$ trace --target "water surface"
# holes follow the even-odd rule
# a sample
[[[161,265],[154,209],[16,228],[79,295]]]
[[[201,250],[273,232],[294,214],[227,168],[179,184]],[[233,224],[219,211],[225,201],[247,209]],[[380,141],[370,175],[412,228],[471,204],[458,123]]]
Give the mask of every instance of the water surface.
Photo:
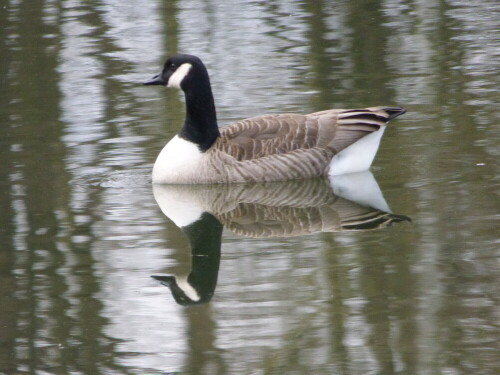
[[[393,1],[253,1],[209,2],[189,1],[37,1],[5,1],[0,13],[0,374],[431,374],[496,374],[499,369],[499,156],[498,76],[500,56],[498,5],[496,1]],[[308,191],[285,215],[273,195],[250,194],[268,201],[248,202],[249,191],[236,192],[238,211],[230,211],[228,201],[217,201],[226,215],[209,217],[191,237],[161,211],[150,183],[151,166],[162,147],[178,130],[184,116],[183,99],[177,91],[139,85],[159,71],[165,57],[180,52],[200,55],[210,70],[220,125],[266,113],[296,112],[305,113],[331,108],[354,108],[378,105],[400,105],[409,112],[390,123],[372,170],[387,206],[368,209],[408,216],[411,220],[368,230],[343,230],[337,205],[361,208],[325,183],[299,182],[294,191]],[[195,269],[210,296],[194,304],[178,303],[174,291],[150,276],[175,275],[181,282]],[[297,219],[304,233],[285,226]],[[317,196],[328,198],[318,206]]]

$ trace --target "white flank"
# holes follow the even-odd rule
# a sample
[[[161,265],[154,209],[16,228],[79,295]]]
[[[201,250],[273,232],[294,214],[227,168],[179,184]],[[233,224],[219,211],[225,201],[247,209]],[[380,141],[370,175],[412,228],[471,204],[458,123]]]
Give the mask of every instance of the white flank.
[[[188,63],[184,63],[179,67],[177,69],[170,77],[168,82],[167,87],[177,88],[181,88],[180,85],[183,80],[187,75],[192,67],[192,65]]]
[[[188,281],[186,276],[183,277],[176,277],[176,281],[179,288],[183,291],[185,295],[193,301],[195,301],[195,302],[200,300],[200,297],[198,293]]]
[[[162,150],[158,156],[153,168],[152,177],[154,183],[164,184],[175,183],[187,183],[186,177],[198,169],[203,155],[197,146],[193,143],[183,139],[176,135]]]
[[[153,185],[153,194],[162,212],[180,228],[190,225],[200,219],[204,211],[192,198],[189,194],[183,194],[183,190],[179,190],[177,186],[173,186],[163,185]]]
[[[378,130],[366,136],[349,146],[333,157],[329,169],[329,175],[338,175],[365,171],[369,169],[377,152],[382,136],[385,130],[385,126],[383,126]]]

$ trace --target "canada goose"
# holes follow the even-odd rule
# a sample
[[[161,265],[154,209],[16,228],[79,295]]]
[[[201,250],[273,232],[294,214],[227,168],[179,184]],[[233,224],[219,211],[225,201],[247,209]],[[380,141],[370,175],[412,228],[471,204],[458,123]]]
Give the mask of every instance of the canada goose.
[[[243,120],[223,128],[218,127],[213,96],[207,69],[199,58],[191,55],[182,54],[171,57],[167,60],[161,73],[143,84],[180,88],[184,91],[186,104],[186,117],[182,129],[161,151],[153,167],[153,182],[161,184],[193,184],[279,181],[349,173],[368,170],[374,158],[387,122],[399,115],[406,113],[404,109],[396,107],[375,107],[351,110],[333,109],[305,115],[297,114],[266,115]]]

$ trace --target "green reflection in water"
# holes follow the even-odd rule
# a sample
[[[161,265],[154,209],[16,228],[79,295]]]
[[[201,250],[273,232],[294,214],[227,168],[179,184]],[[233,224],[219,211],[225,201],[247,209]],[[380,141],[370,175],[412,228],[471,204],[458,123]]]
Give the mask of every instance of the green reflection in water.
[[[495,38],[497,3],[344,1],[336,2],[240,2],[209,4],[195,2],[89,2],[78,4],[59,1],[46,2],[10,1],[0,11],[0,314],[0,372],[7,373],[228,373],[424,373],[495,373],[498,369],[498,249],[498,158],[497,103],[498,42]],[[355,107],[397,104],[408,108],[410,113],[388,129],[373,170],[392,208],[413,218],[413,223],[373,232],[341,234],[322,233],[283,239],[244,238],[224,231],[217,292],[211,303],[193,308],[180,308],[148,275],[189,271],[192,261],[186,237],[157,209],[149,184],[149,170],[160,148],[177,130],[183,116],[183,106],[176,92],[166,92],[168,107],[138,86],[166,56],[183,51],[202,55],[212,74],[221,123],[266,112],[310,112],[331,107]]]

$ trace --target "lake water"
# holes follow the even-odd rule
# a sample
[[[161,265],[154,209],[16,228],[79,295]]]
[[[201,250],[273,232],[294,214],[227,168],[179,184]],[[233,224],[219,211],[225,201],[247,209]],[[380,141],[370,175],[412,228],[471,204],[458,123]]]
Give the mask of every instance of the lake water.
[[[0,374],[497,374],[500,369],[500,196],[500,88],[500,6],[497,0],[473,1],[263,1],[47,1],[5,0],[0,9]],[[178,91],[140,85],[159,72],[166,57],[179,52],[196,54],[205,61],[211,76],[220,125],[260,114],[289,112],[306,113],[331,108],[359,108],[377,105],[404,106],[409,112],[390,123],[370,174],[331,181],[318,180],[230,187],[154,188],[150,182],[151,168],[160,149],[179,130],[184,114],[183,96]],[[195,226],[180,229],[176,224],[200,208],[208,211]]]

